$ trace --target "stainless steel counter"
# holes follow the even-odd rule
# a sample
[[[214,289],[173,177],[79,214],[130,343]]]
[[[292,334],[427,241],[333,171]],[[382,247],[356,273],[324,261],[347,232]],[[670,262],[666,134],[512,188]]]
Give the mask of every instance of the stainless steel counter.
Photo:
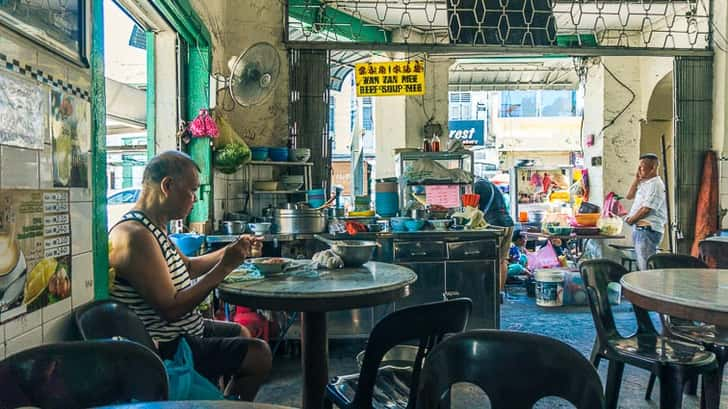
[[[374,256],[374,260],[402,265],[416,272],[418,279],[412,287],[411,296],[396,302],[374,307],[332,312],[328,314],[329,338],[366,338],[376,323],[387,314],[399,308],[448,298],[467,297],[473,301],[473,311],[468,328],[498,328],[500,324],[499,281],[499,246],[503,231],[495,229],[480,230],[361,233],[355,235],[341,234],[322,234],[328,238],[343,240],[351,239],[376,241],[381,244]],[[265,240],[281,246],[304,244],[309,258],[316,251],[327,248],[325,244],[315,240],[311,234],[289,235],[272,235],[264,235]],[[208,242],[221,244],[234,240],[236,236],[214,236],[208,236]],[[296,323],[288,334],[288,339],[296,339],[299,335],[299,328]]]
[[[400,239],[435,238],[435,237],[450,238],[498,237],[502,236],[502,231],[495,229],[486,229],[482,230],[459,230],[437,231],[399,232],[379,232],[375,233],[365,232],[359,233],[354,236],[346,234],[335,234],[322,233],[324,237],[336,239],[359,239],[363,240]],[[264,241],[269,242],[277,241],[280,242],[286,242],[298,240],[313,240],[313,234],[266,234],[262,236]],[[232,235],[213,234],[206,236],[206,243],[225,243],[234,241],[238,236]]]

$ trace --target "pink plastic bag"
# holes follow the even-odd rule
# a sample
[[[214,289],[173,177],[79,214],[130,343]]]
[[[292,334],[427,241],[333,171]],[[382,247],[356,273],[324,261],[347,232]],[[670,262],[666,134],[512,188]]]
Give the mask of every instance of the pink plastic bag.
[[[619,200],[616,198],[616,194],[613,192],[609,192],[605,198],[602,210],[602,217],[621,217],[627,214],[627,212]]]
[[[534,252],[527,252],[528,266],[529,268],[534,270],[539,269],[543,269],[559,267],[561,264],[551,243],[549,240],[546,245]]]
[[[189,126],[189,130],[193,137],[208,137],[208,136],[213,138],[217,137],[219,132],[216,124],[206,109],[201,109],[197,117],[191,122]]]

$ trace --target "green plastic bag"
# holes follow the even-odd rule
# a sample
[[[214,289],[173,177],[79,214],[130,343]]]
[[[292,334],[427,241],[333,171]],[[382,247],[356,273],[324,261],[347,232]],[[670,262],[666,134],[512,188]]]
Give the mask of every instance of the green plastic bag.
[[[216,386],[203,376],[193,369],[193,357],[191,349],[185,339],[181,337],[176,354],[172,360],[165,360],[164,363],[168,377],[169,389],[169,400],[223,400],[224,396]]]

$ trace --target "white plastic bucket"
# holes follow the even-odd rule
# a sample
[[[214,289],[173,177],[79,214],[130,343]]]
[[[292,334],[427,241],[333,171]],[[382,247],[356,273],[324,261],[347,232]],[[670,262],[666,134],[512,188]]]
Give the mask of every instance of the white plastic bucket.
[[[563,306],[564,279],[565,277],[563,271],[559,270],[551,270],[547,269],[545,270],[536,271],[535,276],[536,281],[535,285],[536,301],[537,305],[547,307]]]

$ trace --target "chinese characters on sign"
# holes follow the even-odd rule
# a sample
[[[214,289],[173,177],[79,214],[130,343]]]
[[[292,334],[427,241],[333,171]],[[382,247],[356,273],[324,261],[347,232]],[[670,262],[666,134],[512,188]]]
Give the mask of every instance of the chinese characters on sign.
[[[425,66],[424,61],[406,61],[375,63],[366,63],[356,64],[355,69],[356,91],[358,97],[379,96],[424,95],[425,91],[425,78],[424,74]]]

